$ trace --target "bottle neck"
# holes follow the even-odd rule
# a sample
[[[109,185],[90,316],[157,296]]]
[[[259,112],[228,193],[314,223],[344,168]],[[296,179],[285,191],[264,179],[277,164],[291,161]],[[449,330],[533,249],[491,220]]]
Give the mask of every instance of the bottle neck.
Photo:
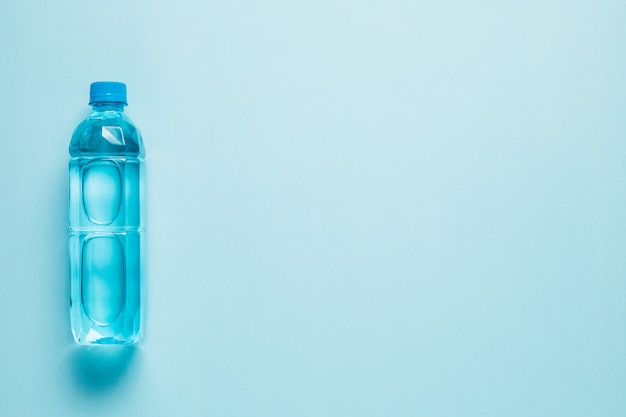
[[[125,105],[124,103],[114,102],[96,102],[92,104],[92,108],[94,112],[101,112],[110,111],[123,112],[124,110]]]

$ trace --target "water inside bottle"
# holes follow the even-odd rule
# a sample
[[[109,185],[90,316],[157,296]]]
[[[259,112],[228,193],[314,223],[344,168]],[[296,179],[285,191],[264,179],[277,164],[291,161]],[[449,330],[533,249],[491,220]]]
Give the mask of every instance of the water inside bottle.
[[[144,192],[143,145],[141,134],[124,112],[126,102],[126,85],[115,82],[95,82],[90,87],[91,114],[74,130],[69,148],[71,158],[69,166],[69,196],[70,312],[72,330],[75,340],[81,344],[131,344],[142,338],[141,312],[144,242],[143,196]]]

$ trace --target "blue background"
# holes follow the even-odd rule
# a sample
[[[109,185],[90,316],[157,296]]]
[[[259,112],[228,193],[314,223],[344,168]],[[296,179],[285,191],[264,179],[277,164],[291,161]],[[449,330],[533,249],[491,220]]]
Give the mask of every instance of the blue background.
[[[0,3],[0,416],[524,416],[626,416],[626,5],[623,1],[281,1],[179,2],[123,1],[91,2],[30,0]],[[129,90],[129,114],[142,130],[148,153],[148,261],[146,338],[137,349],[78,348],[72,341],[68,315],[67,210],[67,148],[73,128],[86,116],[89,82],[102,79],[125,81]]]

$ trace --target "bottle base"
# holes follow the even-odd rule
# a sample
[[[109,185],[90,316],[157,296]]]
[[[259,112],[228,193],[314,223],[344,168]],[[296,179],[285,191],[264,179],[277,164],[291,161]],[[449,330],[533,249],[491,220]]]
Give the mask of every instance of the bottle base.
[[[81,335],[74,334],[74,339],[77,344],[82,345],[133,345],[139,343],[142,339],[142,335],[139,334],[127,337],[108,337],[101,335],[97,332],[95,330],[91,329],[87,334]]]

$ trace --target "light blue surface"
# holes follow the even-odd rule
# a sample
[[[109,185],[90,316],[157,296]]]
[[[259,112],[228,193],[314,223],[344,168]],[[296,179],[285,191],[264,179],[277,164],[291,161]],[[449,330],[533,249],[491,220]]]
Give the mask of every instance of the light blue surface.
[[[0,416],[290,416],[418,416],[623,417],[626,413],[626,31],[626,4],[616,1],[456,1],[178,2],[112,1],[101,4],[33,0],[0,4],[0,196],[0,335]],[[133,95],[129,115],[140,126],[148,148],[148,310],[144,343],[134,350],[79,349],[72,344],[67,308],[69,294],[66,240],[67,144],[74,126],[84,117],[85,85],[96,79],[124,79]]]

